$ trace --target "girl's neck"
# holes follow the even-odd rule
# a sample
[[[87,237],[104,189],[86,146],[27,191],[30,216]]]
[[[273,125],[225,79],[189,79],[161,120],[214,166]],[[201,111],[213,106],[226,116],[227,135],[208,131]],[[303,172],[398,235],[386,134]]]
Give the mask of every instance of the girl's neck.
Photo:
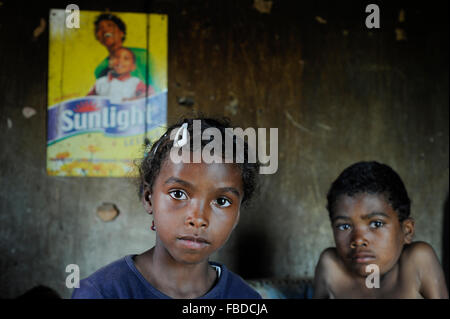
[[[213,287],[217,275],[215,271],[209,264],[207,260],[197,264],[191,264],[181,263],[174,260],[162,246],[157,244],[157,245],[140,256],[138,269],[149,282],[150,284],[163,293],[174,298],[182,298],[191,299],[203,296]]]

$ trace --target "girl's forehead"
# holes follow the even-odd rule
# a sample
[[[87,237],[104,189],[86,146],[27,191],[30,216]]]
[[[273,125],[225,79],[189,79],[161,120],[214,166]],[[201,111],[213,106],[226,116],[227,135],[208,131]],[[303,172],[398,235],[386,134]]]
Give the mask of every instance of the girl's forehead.
[[[157,178],[164,181],[171,177],[175,177],[181,179],[186,179],[192,183],[211,184],[228,184],[242,188],[242,177],[240,168],[236,164],[230,163],[207,163],[203,162],[197,163],[182,163],[184,162],[176,163],[169,158],[164,162]]]

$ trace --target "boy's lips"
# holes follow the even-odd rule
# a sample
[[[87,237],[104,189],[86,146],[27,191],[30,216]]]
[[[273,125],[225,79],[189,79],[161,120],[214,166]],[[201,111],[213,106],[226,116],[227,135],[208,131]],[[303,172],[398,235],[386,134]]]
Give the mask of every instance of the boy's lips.
[[[181,244],[187,248],[192,249],[200,249],[210,245],[209,241],[202,237],[189,235],[185,235],[177,237],[177,239]]]
[[[357,263],[363,263],[363,264],[372,262],[373,261],[377,258],[375,256],[372,252],[366,251],[361,251],[357,252],[354,252],[350,254],[350,256],[351,260]]]

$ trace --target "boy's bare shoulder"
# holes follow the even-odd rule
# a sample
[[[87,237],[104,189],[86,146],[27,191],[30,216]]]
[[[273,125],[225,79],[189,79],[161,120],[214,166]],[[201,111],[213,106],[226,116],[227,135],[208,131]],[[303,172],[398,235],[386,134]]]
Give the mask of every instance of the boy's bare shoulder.
[[[427,262],[431,258],[436,258],[435,252],[431,245],[425,242],[417,241],[405,246],[402,255],[402,259],[409,262],[415,261],[414,262],[419,264],[423,262]]]
[[[418,241],[404,246],[399,262],[400,262],[402,271],[404,274],[413,278],[420,278],[423,273],[431,269],[428,268],[435,268],[431,266],[439,263],[437,256],[434,250],[430,244],[420,241]]]
[[[324,250],[321,254],[319,258],[318,267],[322,272],[326,272],[330,270],[333,274],[336,270],[336,268],[340,268],[341,266],[340,260],[338,256],[337,251],[335,247],[329,247]]]
[[[333,297],[333,289],[336,280],[335,275],[340,272],[335,270],[339,269],[338,262],[339,264],[336,248],[331,248],[331,247],[324,250],[320,255],[319,260],[316,267],[314,279],[314,298],[322,299],[331,298]]]
[[[322,252],[320,256],[320,260],[321,260],[324,262],[330,262],[337,261],[338,255],[337,256],[337,251],[335,247],[329,247],[325,249]]]
[[[404,247],[401,259],[407,274],[411,276],[415,274],[418,281],[418,292],[425,298],[448,298],[448,291],[445,282],[445,276],[437,256],[432,246],[424,242],[415,242]]]

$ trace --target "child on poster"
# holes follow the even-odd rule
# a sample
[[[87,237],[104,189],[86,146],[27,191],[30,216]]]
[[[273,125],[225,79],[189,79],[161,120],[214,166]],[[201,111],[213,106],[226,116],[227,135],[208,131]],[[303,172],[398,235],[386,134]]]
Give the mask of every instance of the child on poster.
[[[134,54],[129,48],[121,47],[113,53],[110,59],[110,65],[112,70],[106,75],[97,79],[95,85],[88,94],[88,96],[95,95],[108,97],[112,103],[120,103],[137,99],[147,96],[152,96],[155,92],[150,85],[148,87],[138,78],[131,75],[131,72],[136,69],[136,58]]]

